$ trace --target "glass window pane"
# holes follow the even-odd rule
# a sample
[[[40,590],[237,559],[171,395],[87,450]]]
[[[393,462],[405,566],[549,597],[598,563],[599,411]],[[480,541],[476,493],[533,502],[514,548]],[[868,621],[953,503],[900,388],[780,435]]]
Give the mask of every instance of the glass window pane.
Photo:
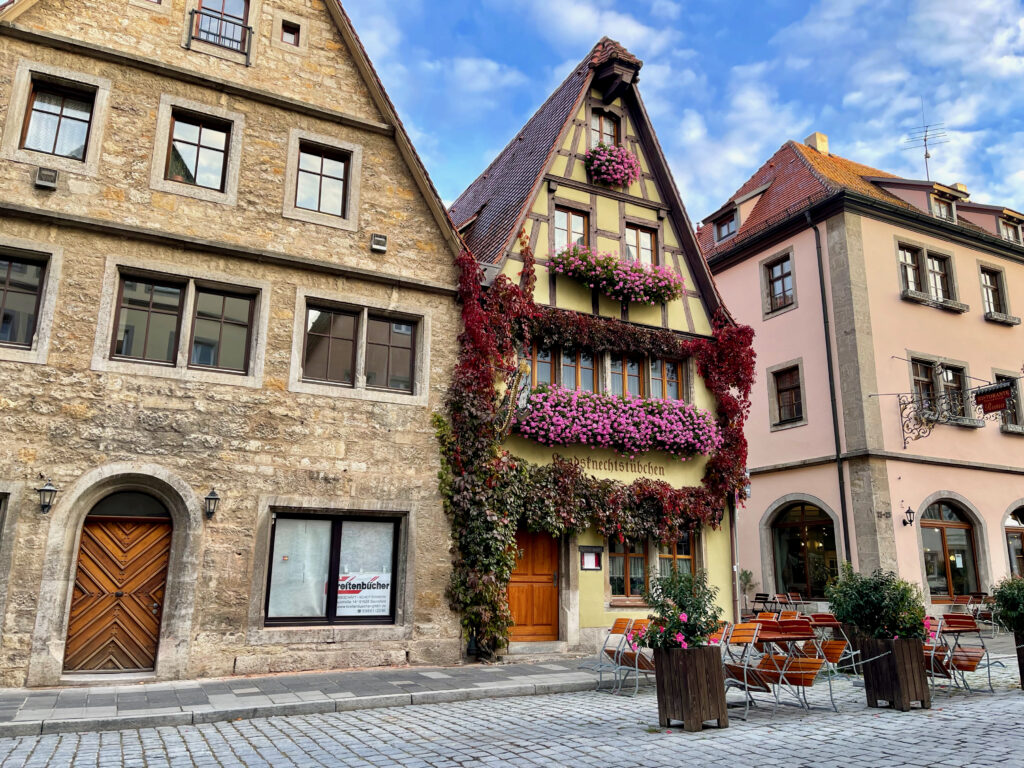
[[[593,369],[582,368],[580,372],[580,389],[588,391],[595,391],[595,375]]]
[[[57,94],[43,91],[37,91],[34,96],[33,109],[43,112],[54,114],[60,114],[63,97]]]
[[[24,145],[27,149],[45,152],[51,152],[53,148],[59,120],[59,116],[33,111],[30,118],[29,128],[26,134]]]
[[[176,358],[177,334],[177,316],[165,314],[153,313],[150,318],[148,339],[146,345],[145,358],[148,360],[164,362],[175,362]]]
[[[343,212],[343,205],[344,183],[340,180],[327,177],[323,177],[321,187],[320,211],[327,214],[337,216],[342,216]]]
[[[387,522],[355,521],[345,520],[342,525],[341,552],[339,562],[339,584],[337,600],[337,616],[385,616],[390,615],[395,524]]]
[[[191,184],[196,184],[195,173],[197,158],[197,148],[193,145],[175,141],[173,145],[166,176],[170,180]]]
[[[672,565],[672,558],[668,557],[661,557],[659,560],[659,575],[661,578],[665,578],[671,575]]]
[[[398,389],[412,391],[412,350],[396,348],[392,348],[391,353],[388,387],[394,389]]]
[[[36,294],[8,292],[4,304],[2,318],[0,322],[0,342],[23,345],[27,346],[31,344],[35,326],[36,318],[35,312],[37,300]],[[2,292],[0,298],[3,298]]]
[[[216,189],[221,188],[224,153],[218,150],[203,148],[199,149],[199,159],[195,182],[199,186]]]
[[[1024,536],[1020,533],[1014,532],[1007,534],[1007,540],[1012,574],[1019,577],[1024,576]]]
[[[296,207],[312,210],[318,210],[319,206],[319,186],[320,178],[319,176],[300,171],[298,175],[296,197]]]
[[[325,176],[329,176],[338,179],[344,179],[345,173],[345,163],[328,157],[324,157],[322,171]]]
[[[368,319],[367,330],[367,340],[369,343],[390,344],[390,322],[372,317]]]
[[[334,339],[330,340],[330,360],[327,377],[330,381],[350,385],[354,383],[354,344],[351,340]]]
[[[180,120],[175,120],[173,134],[173,139],[179,139],[183,141],[198,144],[200,135],[200,126]]]
[[[327,380],[327,373],[329,342],[328,337],[309,334],[306,338],[305,358],[303,368],[303,376],[308,379]]]
[[[64,116],[83,121],[87,123],[91,117],[92,107],[91,101],[69,97],[65,99],[63,108]]]
[[[332,335],[336,338],[350,339],[351,340],[355,338],[355,332],[356,318],[354,315],[346,313],[335,313],[333,321]]]
[[[248,332],[246,327],[224,323],[222,330],[222,336],[220,354],[218,366],[225,369],[240,371],[244,372],[248,342]]]
[[[119,316],[115,354],[131,357],[142,357],[144,352],[144,346],[148,313],[145,311],[127,308],[122,308]]]
[[[30,292],[38,292],[42,279],[44,266],[40,264],[15,261],[11,263],[9,281],[10,287],[18,290]],[[8,270],[8,262],[0,261],[0,284]]]
[[[921,530],[923,550],[923,556],[928,586],[932,596],[949,596],[949,591],[945,567],[944,552],[942,540],[942,533],[940,529],[922,525]]]
[[[975,570],[974,554],[970,530],[961,528],[946,528],[947,555],[954,594],[963,595],[978,591]]]
[[[254,299],[228,296],[224,298],[224,316],[226,320],[242,323],[249,323],[250,308]]]
[[[633,554],[644,554],[644,546],[643,542],[637,541],[627,542],[628,551]]]
[[[201,365],[217,366],[220,349],[220,337],[221,326],[220,322],[206,319],[196,319],[193,334],[193,346],[190,360],[192,364]]]
[[[53,152],[59,156],[70,157],[76,159],[83,159],[85,155],[88,127],[88,123],[69,119],[64,119],[61,124],[56,145]]]
[[[152,301],[154,309],[177,310],[180,306],[182,291],[181,287],[169,286],[155,285],[151,287]]]
[[[196,307],[196,316],[220,319],[223,310],[224,298],[222,295],[201,291],[197,292]]]
[[[609,577],[612,596],[623,596],[626,594],[625,590],[624,567],[624,557],[618,556],[613,557],[609,557]]]
[[[366,352],[366,386],[386,387],[387,375],[388,347],[376,344],[368,344]]]
[[[629,560],[630,579],[629,586],[631,596],[640,596],[646,583],[646,564],[643,557],[630,557]]]
[[[202,127],[200,145],[204,147],[221,150],[226,149],[227,132],[222,130],[215,129],[207,127]]]
[[[329,334],[331,326],[332,313],[324,310],[310,309],[307,314],[307,331],[319,334]]]
[[[331,540],[331,520],[308,520],[281,518],[275,522],[273,553],[267,617],[325,617],[328,570]]]
[[[299,163],[299,169],[308,171],[319,174],[321,167],[321,156],[305,152],[300,152]]]
[[[807,591],[807,575],[801,531],[800,527],[781,527],[775,529],[774,535],[775,549],[776,581],[777,589],[783,592],[795,591],[805,595]]]

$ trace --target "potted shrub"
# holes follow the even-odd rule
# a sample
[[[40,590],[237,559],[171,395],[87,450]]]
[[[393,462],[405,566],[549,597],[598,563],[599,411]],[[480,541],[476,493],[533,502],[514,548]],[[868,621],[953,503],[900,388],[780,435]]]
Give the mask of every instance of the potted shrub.
[[[995,586],[993,593],[995,604],[993,608],[993,620],[1005,629],[1013,633],[1017,656],[1021,687],[1024,688],[1024,644],[1024,578],[1014,576],[1005,578]]]
[[[745,569],[741,569],[739,573],[739,582],[744,605],[744,610],[748,608],[747,601],[749,593],[756,590],[758,582],[754,580],[753,573],[749,570]]]
[[[924,607],[920,590],[917,586],[899,578],[895,573],[878,570],[869,575],[857,574],[849,563],[844,563],[839,577],[827,586],[826,593],[833,613],[839,621],[850,627],[853,634],[850,639],[861,654],[868,707],[878,707],[880,699],[886,701],[891,707],[905,711],[910,709],[911,702],[918,701],[923,708],[930,708],[930,691],[924,665],[923,639],[925,634]]]
[[[729,727],[720,647],[710,643],[710,636],[717,631],[723,610],[714,602],[718,589],[708,585],[706,573],[701,571],[694,575],[677,571],[668,576],[650,580],[650,586],[644,591],[644,598],[652,610],[650,630],[633,639],[635,644],[653,649],[659,722],[665,728],[674,720],[683,722],[685,731],[700,731],[706,721],[716,720],[719,728]]]

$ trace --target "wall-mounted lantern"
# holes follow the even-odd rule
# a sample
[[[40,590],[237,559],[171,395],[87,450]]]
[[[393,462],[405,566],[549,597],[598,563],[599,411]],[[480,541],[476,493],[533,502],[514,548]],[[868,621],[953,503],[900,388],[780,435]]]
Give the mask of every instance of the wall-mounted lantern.
[[[36,489],[37,493],[39,494],[40,510],[43,515],[48,514],[52,507],[58,490],[48,478],[44,486]]]
[[[205,512],[207,520],[212,519],[216,511],[219,504],[220,498],[216,492],[212,487],[210,493],[204,498]]]
[[[904,513],[905,519],[902,521],[904,526],[912,526],[914,522],[915,516],[915,511],[911,507],[907,507]]]

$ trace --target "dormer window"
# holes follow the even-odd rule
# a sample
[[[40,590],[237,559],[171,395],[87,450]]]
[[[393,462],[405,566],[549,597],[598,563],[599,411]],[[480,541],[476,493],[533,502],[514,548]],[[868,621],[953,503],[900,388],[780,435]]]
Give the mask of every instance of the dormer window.
[[[735,212],[726,217],[715,222],[715,230],[716,242],[720,242],[735,235],[737,230],[737,218]]]
[[[1019,244],[1022,242],[1020,225],[1014,223],[1004,219],[1000,221],[1000,226],[1003,239],[1015,243]]]
[[[594,110],[591,117],[591,147],[595,147],[602,143],[608,146],[618,146],[620,142],[620,123],[618,117],[607,112]]]
[[[932,196],[932,214],[938,218],[950,221],[955,221],[955,210],[953,202],[949,200],[935,196]]]

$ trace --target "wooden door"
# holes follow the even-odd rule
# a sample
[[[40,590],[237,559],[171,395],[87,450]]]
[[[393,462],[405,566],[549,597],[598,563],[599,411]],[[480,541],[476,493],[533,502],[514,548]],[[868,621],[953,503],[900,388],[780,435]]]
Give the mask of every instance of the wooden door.
[[[169,520],[137,518],[89,516],[83,527],[66,644],[65,669],[70,671],[154,670],[161,620],[171,541],[172,526]]]
[[[522,555],[518,560],[508,588],[510,609],[515,623],[510,632],[510,640],[515,641],[550,641],[559,639],[558,612],[558,557],[559,551],[558,540],[547,534],[535,534],[519,531],[516,537],[516,544]]]

